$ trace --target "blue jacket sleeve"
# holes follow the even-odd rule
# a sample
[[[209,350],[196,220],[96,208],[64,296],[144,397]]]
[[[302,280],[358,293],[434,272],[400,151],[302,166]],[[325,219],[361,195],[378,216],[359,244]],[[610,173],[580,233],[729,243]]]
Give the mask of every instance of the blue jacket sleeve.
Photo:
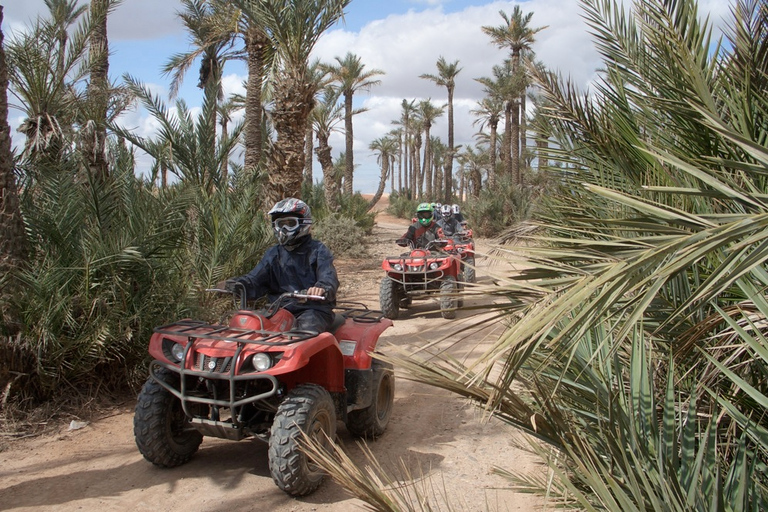
[[[337,293],[339,286],[339,282],[336,270],[333,261],[333,256],[330,250],[324,244],[318,244],[316,255],[317,259],[316,268],[317,276],[317,280],[314,285],[322,288],[326,290],[326,302],[335,303]]]
[[[273,273],[273,267],[276,263],[277,255],[276,247],[271,247],[264,255],[257,265],[249,273],[233,279],[244,284],[247,292],[247,299],[252,300],[257,299],[271,292],[272,285],[271,281],[271,277]]]

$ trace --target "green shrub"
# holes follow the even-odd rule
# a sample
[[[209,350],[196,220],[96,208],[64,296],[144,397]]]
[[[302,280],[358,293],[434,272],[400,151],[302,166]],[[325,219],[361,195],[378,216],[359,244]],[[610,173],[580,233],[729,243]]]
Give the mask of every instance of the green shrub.
[[[389,214],[399,218],[410,219],[413,217],[416,211],[419,201],[411,198],[408,194],[405,194],[394,191],[389,198],[390,204],[387,210]]]
[[[315,224],[330,216],[339,216],[351,219],[358,228],[362,229],[364,233],[370,234],[373,228],[375,221],[375,212],[369,211],[368,202],[359,192],[354,194],[350,197],[343,194],[339,196],[339,203],[340,209],[336,212],[330,212],[325,201],[324,186],[322,182],[319,182],[310,187],[306,185],[302,187],[303,200],[310,206]]]
[[[482,190],[478,198],[467,202],[462,209],[464,216],[475,235],[486,237],[497,237],[506,230],[518,224],[531,218],[536,211],[545,187],[532,185],[520,187],[512,183],[510,179],[503,178],[499,180],[496,190]]]
[[[313,224],[313,236],[324,243],[333,252],[334,256],[339,257],[343,256],[356,258],[369,256],[362,243],[364,239],[365,233],[363,229],[359,227],[354,219],[337,214],[332,214]]]
[[[14,340],[5,340],[0,347],[0,365],[12,374],[24,376],[14,381],[10,394],[20,399],[47,400],[72,390],[120,389],[146,373],[147,343],[154,327],[184,316],[198,316],[210,311],[216,297],[201,291],[220,280],[250,270],[272,240],[268,225],[256,211],[258,189],[250,185],[208,194],[198,187],[178,184],[164,190],[156,190],[137,179],[130,168],[116,169],[105,182],[82,182],[77,163],[61,159],[55,172],[40,173],[40,179],[25,184],[21,208],[35,251],[27,268],[19,276],[24,286],[14,298],[17,311],[21,311],[23,330]]]

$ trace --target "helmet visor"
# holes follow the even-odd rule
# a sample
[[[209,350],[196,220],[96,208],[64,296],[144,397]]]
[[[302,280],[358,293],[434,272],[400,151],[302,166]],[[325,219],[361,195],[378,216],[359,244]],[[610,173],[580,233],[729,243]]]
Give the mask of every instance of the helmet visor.
[[[432,217],[432,212],[430,211],[419,211],[421,212],[417,212],[417,217],[419,220],[426,219],[431,219]]]
[[[298,228],[300,224],[300,219],[297,217],[281,217],[273,220],[273,227],[277,230],[281,230],[285,228],[290,231]]]

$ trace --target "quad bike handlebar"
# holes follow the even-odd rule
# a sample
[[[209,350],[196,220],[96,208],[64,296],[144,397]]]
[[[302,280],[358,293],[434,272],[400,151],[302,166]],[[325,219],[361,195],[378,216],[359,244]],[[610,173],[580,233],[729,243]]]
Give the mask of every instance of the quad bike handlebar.
[[[279,307],[288,302],[289,299],[295,299],[300,302],[304,302],[308,300],[322,301],[327,298],[323,295],[308,294],[306,289],[301,291],[286,292],[280,295],[276,300],[271,303],[267,309],[268,312],[275,312]],[[240,302],[240,309],[247,309],[247,294],[243,283],[232,280],[228,280],[224,288],[217,287],[215,288],[205,288],[206,292],[228,293],[238,297]]]
[[[447,245],[451,244],[451,240],[447,239],[437,239],[428,242],[423,249],[425,250],[436,249],[440,250],[444,249]],[[405,238],[401,238],[396,240],[396,244],[402,247],[407,247],[411,250],[416,248],[413,240]]]

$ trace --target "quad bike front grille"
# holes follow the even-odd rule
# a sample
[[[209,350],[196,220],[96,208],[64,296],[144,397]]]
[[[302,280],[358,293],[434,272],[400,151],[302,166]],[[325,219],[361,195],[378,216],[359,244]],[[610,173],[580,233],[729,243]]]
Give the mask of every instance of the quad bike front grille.
[[[221,373],[229,373],[231,368],[232,358],[230,357],[212,357],[198,352],[197,359],[195,362],[194,369],[202,372]]]

